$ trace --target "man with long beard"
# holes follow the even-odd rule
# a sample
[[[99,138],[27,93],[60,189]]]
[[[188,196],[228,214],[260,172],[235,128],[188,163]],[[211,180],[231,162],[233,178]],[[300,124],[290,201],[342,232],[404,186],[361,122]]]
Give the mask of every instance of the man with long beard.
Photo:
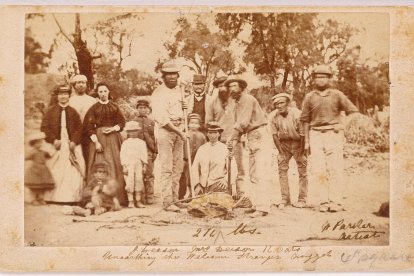
[[[225,84],[226,79],[227,81],[227,76],[222,76],[213,81],[213,86],[218,89],[218,93],[212,97],[212,99],[208,102],[206,110],[206,123],[213,121],[217,122],[223,129],[220,139],[221,142],[227,144],[228,141],[233,130],[234,123],[235,123],[233,111],[235,106],[234,100],[230,97],[230,93]],[[236,189],[237,196],[240,197],[244,195],[245,191],[244,187],[245,171],[243,164],[243,148],[242,143],[238,140],[233,149],[233,155],[237,166]]]
[[[253,213],[249,216],[254,218],[268,215],[270,211],[271,199],[271,181],[270,176],[271,169],[272,153],[268,149],[266,141],[270,139],[270,134],[266,131],[267,120],[264,112],[260,106],[259,102],[253,96],[248,94],[246,90],[247,84],[245,80],[236,77],[224,81],[230,93],[230,95],[235,101],[235,107],[234,111],[235,121],[230,139],[233,147],[240,142],[241,135],[246,134],[247,138],[247,146],[249,150],[249,163],[250,181],[252,185],[251,190],[251,200],[253,208],[249,210]]]

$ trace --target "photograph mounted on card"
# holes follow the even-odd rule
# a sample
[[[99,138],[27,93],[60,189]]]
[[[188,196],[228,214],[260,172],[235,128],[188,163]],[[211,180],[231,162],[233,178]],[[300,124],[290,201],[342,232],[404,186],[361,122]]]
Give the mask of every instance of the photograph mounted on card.
[[[264,271],[319,270],[340,271],[398,270],[411,268],[414,261],[413,244],[409,241],[413,205],[411,129],[408,122],[412,83],[410,64],[413,43],[408,31],[413,24],[411,8],[373,7],[350,8],[204,7],[39,7],[5,7],[1,21],[7,26],[12,15],[20,24],[1,30],[11,39],[1,47],[2,63],[10,65],[8,71],[0,70],[3,89],[14,93],[5,94],[3,102],[5,127],[2,136],[10,146],[3,158],[10,168],[4,176],[9,188],[1,197],[8,206],[0,211],[7,219],[2,227],[8,251],[0,251],[2,269],[14,271]],[[40,261],[32,267],[25,262],[34,257]]]

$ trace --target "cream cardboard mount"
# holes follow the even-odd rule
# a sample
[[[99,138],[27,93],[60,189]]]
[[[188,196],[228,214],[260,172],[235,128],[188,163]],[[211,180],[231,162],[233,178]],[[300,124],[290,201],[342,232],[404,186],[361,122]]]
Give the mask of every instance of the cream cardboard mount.
[[[2,110],[0,120],[0,139],[2,147],[1,201],[0,270],[5,271],[87,271],[124,272],[280,271],[412,271],[414,266],[414,157],[412,117],[413,90],[414,12],[413,7],[200,7],[159,7],[73,6],[14,6],[1,8],[0,14],[2,42],[0,49],[0,103]],[[290,55],[297,57],[307,35],[285,31],[295,28],[296,20],[309,15],[311,24],[320,22],[332,32],[348,29],[353,35],[345,40],[346,48],[340,48],[343,36],[330,36],[334,43],[329,46],[328,40],[320,40],[326,52],[335,58],[334,50],[342,57],[348,52],[348,62],[354,61],[368,71],[381,63],[389,66],[389,88],[383,92],[388,106],[389,116],[389,151],[368,153],[358,146],[346,158],[346,211],[337,213],[321,213],[312,208],[300,209],[290,207],[280,210],[273,206],[269,216],[251,219],[238,210],[227,220],[220,218],[195,218],[185,212],[170,214],[160,211],[161,201],[145,209],[127,209],[98,216],[82,217],[71,215],[69,205],[30,206],[30,194],[24,185],[25,153],[27,146],[24,142],[29,128],[36,128],[36,109],[30,108],[37,102],[49,103],[51,87],[66,80],[76,70],[76,56],[72,46],[76,14],[79,14],[82,38],[94,56],[95,78],[102,80],[102,72],[108,72],[118,64],[124,72],[132,69],[147,73],[154,80],[158,76],[154,68],[169,57],[166,45],[178,38],[174,35],[188,23],[192,26],[179,34],[188,40],[175,44],[177,52],[192,39],[202,46],[194,51],[192,64],[181,51],[182,72],[180,76],[183,82],[190,82],[193,72],[189,68],[196,64],[206,64],[203,55],[231,52],[235,62],[245,66],[245,71],[238,72],[247,80],[251,92],[269,82],[269,78],[258,77],[259,72],[254,70],[255,59],[266,59],[259,48],[250,48],[252,30],[278,23],[268,18],[257,24],[271,12],[287,24],[279,30],[294,35],[295,39],[286,38],[286,43],[291,43]],[[231,28],[236,21],[241,22],[239,40],[245,43],[215,43],[225,27]],[[291,162],[290,177],[292,199],[298,195],[296,167]],[[373,214],[388,200],[390,204],[389,218]],[[276,184],[272,196],[277,197],[278,181],[277,162],[275,158],[274,170],[268,172]],[[362,90],[368,73],[357,77],[354,84]],[[195,22],[207,28],[202,36],[198,35]],[[317,194],[309,184],[309,202]],[[219,13],[229,15],[226,20],[215,21]],[[377,88],[383,75],[378,74],[374,82]],[[110,58],[115,65],[102,69]],[[282,77],[276,77],[276,86],[282,85]],[[246,53],[256,57],[242,60]],[[134,106],[130,96],[126,105]],[[328,25],[329,19],[340,23]],[[156,195],[160,196],[161,190],[156,187]],[[268,148],[277,157],[273,146]],[[155,179],[159,169],[155,164]],[[301,51],[302,58],[310,55]],[[50,44],[53,50],[48,57]],[[338,72],[337,62],[332,63]],[[293,81],[289,74],[288,83]]]

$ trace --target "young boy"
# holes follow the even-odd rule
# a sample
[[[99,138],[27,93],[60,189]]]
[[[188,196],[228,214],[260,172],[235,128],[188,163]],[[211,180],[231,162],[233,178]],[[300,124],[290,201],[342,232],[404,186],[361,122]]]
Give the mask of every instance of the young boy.
[[[154,161],[157,156],[158,150],[155,142],[154,129],[155,122],[147,117],[150,112],[150,105],[148,100],[143,99],[137,102],[138,118],[138,122],[140,123],[141,129],[138,134],[138,137],[146,143],[148,155],[148,160],[146,172],[144,176],[144,180],[145,196],[141,199],[145,204],[150,205],[154,203],[154,175],[153,171],[154,167]]]
[[[190,147],[191,163],[189,163],[188,158],[186,141],[184,144],[184,168],[180,180],[179,195],[179,199],[183,199],[186,194],[191,190],[186,188],[190,186],[189,166],[190,168],[192,163],[193,162],[198,149],[201,146],[207,142],[205,135],[199,130],[200,128],[201,116],[195,113],[188,114],[188,119],[189,137]]]
[[[117,186],[116,180],[108,178],[107,164],[103,163],[95,163],[93,167],[93,178],[92,180],[85,189],[83,195],[83,200],[85,208],[77,206],[73,207],[73,212],[78,215],[87,216],[92,214],[99,215],[105,212],[110,211],[116,211],[121,210],[120,204],[117,198]]]
[[[145,195],[143,177],[146,172],[148,156],[147,149],[145,142],[137,137],[141,128],[140,129],[139,122],[131,121],[126,123],[125,129],[128,137],[122,144],[120,152],[120,158],[123,169],[124,176],[126,184],[126,190],[128,198],[128,207],[132,208],[136,207],[141,208],[146,208],[142,201]],[[135,193],[135,199],[136,205],[134,205],[134,191]]]

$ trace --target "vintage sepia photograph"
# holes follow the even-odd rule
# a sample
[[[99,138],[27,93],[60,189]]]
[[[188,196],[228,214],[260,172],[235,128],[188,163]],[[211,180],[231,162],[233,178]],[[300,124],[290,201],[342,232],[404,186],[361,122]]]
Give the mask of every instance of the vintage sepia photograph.
[[[390,14],[385,12],[199,12],[195,9],[176,12],[129,12],[125,9],[121,12],[29,12],[24,16],[24,247],[163,246],[202,246],[195,251],[203,251],[203,246],[282,246],[332,246],[388,246],[390,242],[390,87]],[[112,252],[102,258],[117,258]]]

